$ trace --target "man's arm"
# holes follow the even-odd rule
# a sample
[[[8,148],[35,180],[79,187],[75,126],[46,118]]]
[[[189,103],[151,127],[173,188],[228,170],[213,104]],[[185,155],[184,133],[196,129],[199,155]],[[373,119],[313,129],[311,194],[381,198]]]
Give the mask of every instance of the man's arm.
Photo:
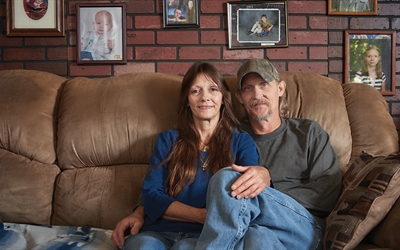
[[[233,163],[232,168],[234,170],[243,173],[231,186],[232,190],[231,196],[238,198],[236,199],[247,198],[253,198],[263,191],[266,187],[271,185],[271,178],[269,172],[265,167],[259,166],[238,166]]]

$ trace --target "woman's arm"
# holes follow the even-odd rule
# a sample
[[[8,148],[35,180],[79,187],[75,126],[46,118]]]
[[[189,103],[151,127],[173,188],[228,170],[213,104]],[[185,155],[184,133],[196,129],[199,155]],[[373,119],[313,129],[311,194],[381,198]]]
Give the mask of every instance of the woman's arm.
[[[206,209],[204,208],[197,208],[183,204],[183,203],[176,201],[174,201],[167,209],[164,213],[162,217],[163,219],[172,220],[178,221],[189,222],[204,224],[206,216]]]

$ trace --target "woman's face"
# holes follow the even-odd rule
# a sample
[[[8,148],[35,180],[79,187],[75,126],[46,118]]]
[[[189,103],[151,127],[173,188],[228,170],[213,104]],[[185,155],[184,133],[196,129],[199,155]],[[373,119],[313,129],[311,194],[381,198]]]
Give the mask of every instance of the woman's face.
[[[191,109],[195,123],[201,121],[209,121],[218,122],[220,115],[220,109],[223,102],[223,96],[217,84],[203,74],[199,74],[195,79],[190,89],[188,97],[188,105]]]
[[[366,54],[365,59],[367,62],[368,66],[373,67],[375,67],[381,59],[381,58],[378,51],[375,49],[370,49]]]

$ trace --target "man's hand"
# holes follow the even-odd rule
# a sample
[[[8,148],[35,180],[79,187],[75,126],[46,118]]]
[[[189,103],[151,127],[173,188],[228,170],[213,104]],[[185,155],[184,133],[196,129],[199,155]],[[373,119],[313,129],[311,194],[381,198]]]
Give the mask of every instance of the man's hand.
[[[144,211],[142,206],[140,206],[130,215],[121,220],[116,226],[111,236],[111,239],[115,246],[121,250],[125,240],[124,235],[125,231],[130,228],[130,234],[132,235],[137,234],[142,227],[144,222]]]
[[[231,186],[232,191],[231,195],[237,199],[246,198],[253,198],[259,194],[265,187],[270,186],[271,180],[269,172],[267,169],[261,166],[247,166],[245,167],[234,164],[232,166],[232,170],[243,173]]]

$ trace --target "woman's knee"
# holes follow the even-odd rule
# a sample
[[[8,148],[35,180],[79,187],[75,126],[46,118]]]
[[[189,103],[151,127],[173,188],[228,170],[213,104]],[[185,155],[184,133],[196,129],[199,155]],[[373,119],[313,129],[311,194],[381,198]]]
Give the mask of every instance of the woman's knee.
[[[172,246],[171,245],[165,238],[158,234],[157,233],[145,232],[146,233],[141,233],[134,235],[129,236],[126,240],[123,247],[123,250],[135,250],[144,249],[142,250],[149,249],[168,249]]]

